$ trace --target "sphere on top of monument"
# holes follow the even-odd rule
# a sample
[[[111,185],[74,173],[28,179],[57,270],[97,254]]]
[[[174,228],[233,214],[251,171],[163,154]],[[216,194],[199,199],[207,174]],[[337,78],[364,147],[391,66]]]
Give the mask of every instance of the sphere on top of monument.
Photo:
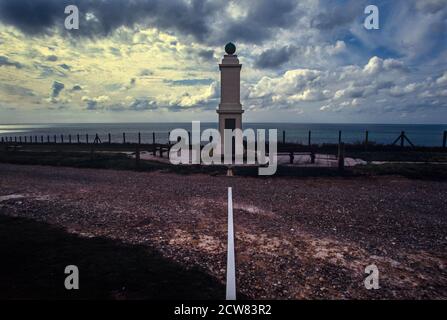
[[[236,46],[231,42],[230,42],[226,44],[225,48],[225,52],[230,55],[233,55],[236,51]]]

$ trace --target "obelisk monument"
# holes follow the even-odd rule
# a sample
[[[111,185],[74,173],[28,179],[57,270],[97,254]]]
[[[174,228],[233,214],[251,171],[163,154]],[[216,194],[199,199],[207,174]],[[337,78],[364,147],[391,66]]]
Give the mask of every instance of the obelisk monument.
[[[242,129],[242,114],[244,111],[240,102],[240,74],[242,65],[239,62],[237,55],[233,54],[236,52],[236,46],[230,42],[225,47],[226,54],[225,54],[221,64],[219,66],[221,73],[221,100],[217,112],[219,116],[219,129],[222,139],[224,139],[224,129]]]

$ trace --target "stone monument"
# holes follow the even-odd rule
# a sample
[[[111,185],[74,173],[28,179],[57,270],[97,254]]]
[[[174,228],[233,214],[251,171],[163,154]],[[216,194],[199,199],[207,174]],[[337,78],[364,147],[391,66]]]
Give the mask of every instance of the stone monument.
[[[237,55],[233,54],[236,52],[236,46],[230,42],[225,47],[226,54],[225,54],[221,64],[218,65],[221,72],[221,100],[217,111],[219,119],[219,129],[222,139],[224,139],[224,129],[242,129],[242,114],[244,111],[240,102],[240,74],[242,65],[239,62]]]

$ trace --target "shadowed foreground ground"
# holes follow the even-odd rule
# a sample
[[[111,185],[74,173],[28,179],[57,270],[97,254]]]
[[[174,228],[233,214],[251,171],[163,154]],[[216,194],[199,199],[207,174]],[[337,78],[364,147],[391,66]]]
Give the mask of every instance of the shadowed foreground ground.
[[[0,294],[10,293],[15,297],[40,296],[48,290],[37,275],[32,287],[26,287],[24,274],[34,266],[38,275],[46,272],[43,266],[49,266],[58,282],[63,283],[63,265],[80,264],[81,288],[107,288],[79,294],[117,298],[136,298],[155,297],[151,287],[139,288],[136,283],[154,283],[157,298],[174,298],[188,294],[200,298],[223,298],[222,285],[225,279],[226,249],[226,215],[227,187],[233,187],[236,246],[237,280],[239,292],[250,298],[297,299],[384,299],[447,299],[447,217],[447,183],[442,181],[422,181],[390,176],[364,178],[264,178],[210,176],[202,174],[186,175],[158,172],[139,172],[0,164],[0,215],[27,218],[26,222],[8,220],[4,227],[17,238],[3,236],[1,253],[3,271],[1,276],[7,280]],[[65,228],[55,238],[19,245],[23,230],[32,229],[30,238],[46,239],[48,225],[34,224],[31,220]],[[380,270],[380,290],[366,290],[363,283],[365,277],[364,268],[375,263]],[[181,289],[185,283],[171,274],[186,274],[187,283],[195,285],[187,291]],[[55,291],[43,294],[49,297],[67,297],[67,293]],[[200,272],[181,271],[183,267],[204,270],[215,282]],[[86,257],[92,257],[93,265],[106,265],[105,270],[92,268]],[[10,263],[4,263],[5,250],[14,260]],[[136,280],[130,276],[130,268],[136,268]],[[119,292],[123,286],[130,289],[126,295]],[[102,274],[110,274],[111,280],[106,282]],[[67,246],[76,253],[68,256]],[[123,263],[114,269],[114,261]]]
[[[22,218],[15,218],[0,216],[0,251],[1,255],[0,274],[0,299],[197,299],[222,298],[225,293],[224,287],[210,276],[197,270],[187,270],[182,266],[161,256],[158,251],[139,245],[128,245],[115,240],[100,238],[83,238],[73,234],[69,234],[60,228],[44,223]],[[80,290],[68,290],[64,289],[65,266],[76,263],[80,271]]]

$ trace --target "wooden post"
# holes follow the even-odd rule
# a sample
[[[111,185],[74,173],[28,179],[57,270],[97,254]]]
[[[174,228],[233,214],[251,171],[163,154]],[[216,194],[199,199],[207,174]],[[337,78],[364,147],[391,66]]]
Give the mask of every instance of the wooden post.
[[[123,144],[126,144],[126,136],[124,132],[123,133]]]
[[[44,142],[44,139],[42,135],[41,136],[41,144],[45,143]]]
[[[338,153],[338,167],[339,171],[343,171],[344,169],[344,144],[343,142],[339,144]]]
[[[73,143],[72,142],[72,138],[70,133],[69,135],[69,144]]]
[[[79,145],[80,141],[80,137],[78,133],[77,135],[77,142]]]
[[[27,136],[25,136],[24,139],[25,141],[25,145],[27,142]]]
[[[62,133],[61,135],[61,142],[63,145],[64,141],[64,137]]]
[[[338,139],[338,140],[339,145],[342,141],[342,132],[343,131],[339,130]]]
[[[291,151],[289,155],[290,159],[290,164],[293,164],[294,160],[294,153],[292,152]]]
[[[153,156],[156,156],[156,152],[155,141],[155,132],[153,132],[152,136],[153,140],[152,138],[153,142],[152,144],[153,150]]]
[[[139,131],[138,136],[138,143],[140,146],[141,142],[141,134]]]
[[[108,133],[108,144],[111,144],[111,135],[112,134]]]
[[[404,142],[405,132],[403,131],[401,132],[400,141],[401,147],[404,147]]]
[[[54,142],[56,145],[57,142],[57,138],[55,134],[54,136]]]
[[[369,141],[369,133],[368,129],[365,133],[365,150],[367,149]]]
[[[17,137],[15,136],[14,138],[14,142],[17,143]]]
[[[443,146],[444,150],[446,148],[447,140],[447,131],[444,131],[443,138]]]
[[[283,144],[285,144],[285,130],[283,130]]]
[[[22,142],[22,137],[20,135],[19,139],[20,145]],[[3,139],[2,137],[2,141],[3,143]]]
[[[30,143],[34,142],[33,141],[32,136],[30,136]]]
[[[51,136],[47,135],[47,142],[49,145],[50,141],[50,137]]]
[[[311,130],[309,130],[308,135],[308,146],[311,146]]]
[[[88,145],[89,141],[89,137],[87,133],[86,135],[86,142]]]

